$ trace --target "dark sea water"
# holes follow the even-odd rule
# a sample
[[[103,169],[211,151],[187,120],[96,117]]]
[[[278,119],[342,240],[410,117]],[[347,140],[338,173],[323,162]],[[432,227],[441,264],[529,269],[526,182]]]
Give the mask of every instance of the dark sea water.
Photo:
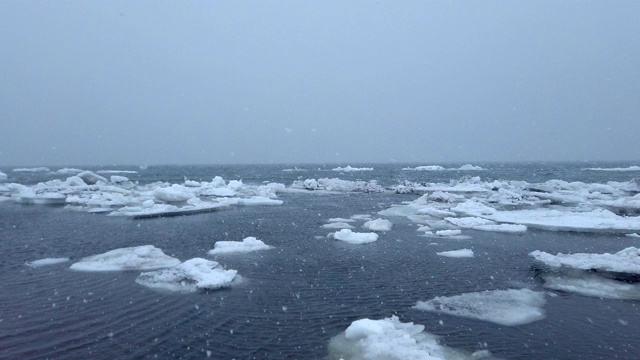
[[[425,325],[426,331],[441,336],[441,343],[471,352],[487,348],[496,357],[512,359],[640,359],[640,302],[631,300],[609,300],[558,292],[547,298],[545,319],[524,325],[511,326],[411,309],[416,301],[477,291],[526,287],[543,291],[528,253],[536,249],[548,252],[614,252],[630,246],[640,247],[640,239],[618,235],[528,230],[523,236],[468,230],[469,240],[435,240],[419,236],[409,219],[393,216],[394,230],[382,234],[376,243],[356,246],[323,237],[330,231],[321,227],[330,218],[376,213],[395,204],[416,199],[418,195],[383,193],[343,193],[339,194],[283,193],[281,206],[235,207],[225,211],[187,216],[136,220],[72,211],[59,206],[23,205],[0,201],[0,359],[144,359],[148,358],[213,359],[321,359],[327,356],[328,341],[360,318],[376,319],[397,315],[401,321]],[[185,178],[209,182],[216,174],[227,180],[242,179],[244,183],[280,182],[288,186],[296,179],[335,177],[347,180],[376,180],[385,187],[402,181],[445,182],[465,176],[479,176],[484,180],[521,180],[538,183],[551,179],[588,182],[627,181],[640,175],[636,172],[602,172],[581,170],[590,167],[625,167],[633,164],[556,163],[552,164],[477,164],[488,170],[479,172],[452,171],[440,172],[400,171],[405,165],[357,165],[374,167],[375,171],[344,173],[330,171],[335,165],[297,165],[307,171],[282,171],[295,165],[155,167],[111,167],[102,169],[136,170],[137,174],[122,174],[141,184],[157,181],[182,182]],[[156,292],[133,282],[140,272],[85,273],[69,270],[69,265],[80,258],[118,248],[151,244],[182,260],[200,257],[213,259],[242,275],[243,281],[225,290],[176,295]],[[239,241],[248,236],[255,236],[276,249],[245,254],[207,256],[217,240]],[[67,176],[44,173],[17,173],[3,167],[11,182],[29,184]],[[27,267],[24,262],[53,257],[71,257],[71,262],[36,268]],[[442,258],[434,252],[470,248],[477,256],[469,259]]]

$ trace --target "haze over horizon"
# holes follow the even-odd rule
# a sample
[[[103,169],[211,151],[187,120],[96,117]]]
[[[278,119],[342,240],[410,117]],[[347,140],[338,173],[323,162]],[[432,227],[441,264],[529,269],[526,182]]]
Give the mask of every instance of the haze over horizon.
[[[0,166],[205,164],[406,163],[459,163],[537,161],[640,161],[640,5],[638,1],[571,1],[559,2],[523,1],[447,2],[293,1],[89,2],[27,2],[10,0],[0,3],[0,117]]]

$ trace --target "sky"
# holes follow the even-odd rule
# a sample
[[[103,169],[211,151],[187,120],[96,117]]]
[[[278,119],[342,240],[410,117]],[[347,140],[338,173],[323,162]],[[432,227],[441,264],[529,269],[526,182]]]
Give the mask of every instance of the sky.
[[[521,161],[640,161],[640,1],[490,1],[371,1],[351,0],[231,1],[32,1],[4,0],[0,4],[0,166],[84,165],[377,163],[400,162],[431,164],[450,162]]]

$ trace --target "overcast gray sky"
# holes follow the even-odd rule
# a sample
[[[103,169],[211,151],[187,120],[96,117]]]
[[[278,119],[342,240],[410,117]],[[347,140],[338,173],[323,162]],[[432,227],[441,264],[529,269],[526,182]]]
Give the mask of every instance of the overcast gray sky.
[[[417,163],[554,160],[640,160],[640,1],[133,1],[4,1],[0,2],[0,165],[212,164],[217,163],[312,163],[413,162]]]

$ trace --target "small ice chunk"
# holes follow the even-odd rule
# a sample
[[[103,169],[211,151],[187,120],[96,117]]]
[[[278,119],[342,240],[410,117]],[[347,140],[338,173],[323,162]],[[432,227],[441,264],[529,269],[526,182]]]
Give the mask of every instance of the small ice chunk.
[[[273,247],[265,244],[263,241],[259,240],[254,237],[247,237],[240,242],[236,241],[217,241],[214,245],[214,249],[210,250],[208,254],[212,255],[234,253],[246,253],[254,251],[271,249]]]
[[[74,270],[94,272],[105,271],[144,270],[150,270],[174,266],[180,263],[178,259],[164,254],[162,250],[150,245],[130,247],[112,250],[105,253],[84,258],[80,261],[72,264],[70,268]]]
[[[461,235],[462,231],[460,230],[438,230],[440,231],[436,231],[435,234],[437,236],[445,237],[449,237],[454,236]]]
[[[459,167],[458,170],[467,171],[479,171],[486,170],[479,166],[475,166],[470,164],[466,164]]]
[[[129,181],[128,177],[116,175],[113,175],[110,177],[111,183],[124,183]]]
[[[347,223],[353,222],[357,221],[353,219],[341,218],[331,218],[327,221],[330,222],[340,222]]]
[[[410,322],[406,323],[401,323],[396,315],[391,317],[379,320],[364,319],[356,320],[342,333],[332,338],[329,344],[329,359],[372,360],[405,360],[409,359],[436,360],[448,358],[445,354],[447,350],[439,344],[435,336],[424,332],[424,326]]]
[[[0,181],[4,181],[7,180],[8,176],[4,173],[0,171]]]
[[[371,220],[364,223],[362,227],[367,230],[374,231],[390,231],[393,225],[391,221],[384,219],[379,218],[377,219]]]
[[[91,185],[95,184],[99,181],[101,181],[105,183],[108,183],[107,179],[93,172],[89,171],[83,171],[79,173],[76,176],[82,179],[86,184]]]
[[[435,253],[440,256],[456,258],[459,258],[474,257],[474,253],[472,250],[468,249],[462,249],[458,250],[456,250],[440,252]]]
[[[332,169],[334,171],[341,172],[345,172],[364,171],[371,171],[374,169],[372,168],[360,168],[352,167],[349,165],[345,167],[339,167]]]
[[[157,188],[154,192],[154,197],[158,200],[168,202],[180,202],[188,200],[194,197],[194,194],[185,187],[177,184],[174,184],[169,187]]]
[[[475,230],[486,231],[499,232],[515,234],[523,234],[527,231],[527,227],[525,225],[515,224],[495,224],[491,225],[481,225],[471,228]]]
[[[357,233],[352,231],[348,229],[343,229],[334,233],[333,237],[338,240],[344,241],[351,244],[362,244],[374,242],[378,240],[378,234],[374,233]]]
[[[401,170],[410,171],[444,171],[445,169],[444,167],[437,165],[428,165],[426,166],[418,166],[414,168],[408,168],[410,167],[404,168]]]
[[[69,261],[69,258],[64,257],[66,258],[46,258],[25,263],[25,265],[32,267],[37,267],[51,265],[57,264]]]
[[[627,237],[638,238],[640,238],[640,235],[636,233],[629,233],[631,234],[626,234]]]
[[[413,308],[420,310],[437,312],[487,321],[507,326],[520,325],[543,319],[545,316],[543,308],[546,300],[543,292],[536,292],[529,289],[511,289],[507,290],[498,290],[468,293],[450,297],[437,297],[428,301],[418,301]]]
[[[332,229],[350,229],[354,228],[353,226],[345,222],[330,222],[332,223],[325,224],[322,226],[323,228]]]
[[[15,168],[11,171],[16,172],[49,172],[50,170],[49,168],[45,167],[36,167],[32,168]]]
[[[238,199],[238,204],[247,206],[254,205],[282,205],[283,201],[282,200],[272,199],[266,197],[260,196],[252,196],[254,197],[246,198],[242,198]]]
[[[136,283],[148,287],[160,290],[179,292],[192,292],[201,289],[214,290],[230,286],[237,274],[237,270],[224,270],[217,262],[199,258],[194,258],[171,268],[148,272],[144,272],[136,279]]]

